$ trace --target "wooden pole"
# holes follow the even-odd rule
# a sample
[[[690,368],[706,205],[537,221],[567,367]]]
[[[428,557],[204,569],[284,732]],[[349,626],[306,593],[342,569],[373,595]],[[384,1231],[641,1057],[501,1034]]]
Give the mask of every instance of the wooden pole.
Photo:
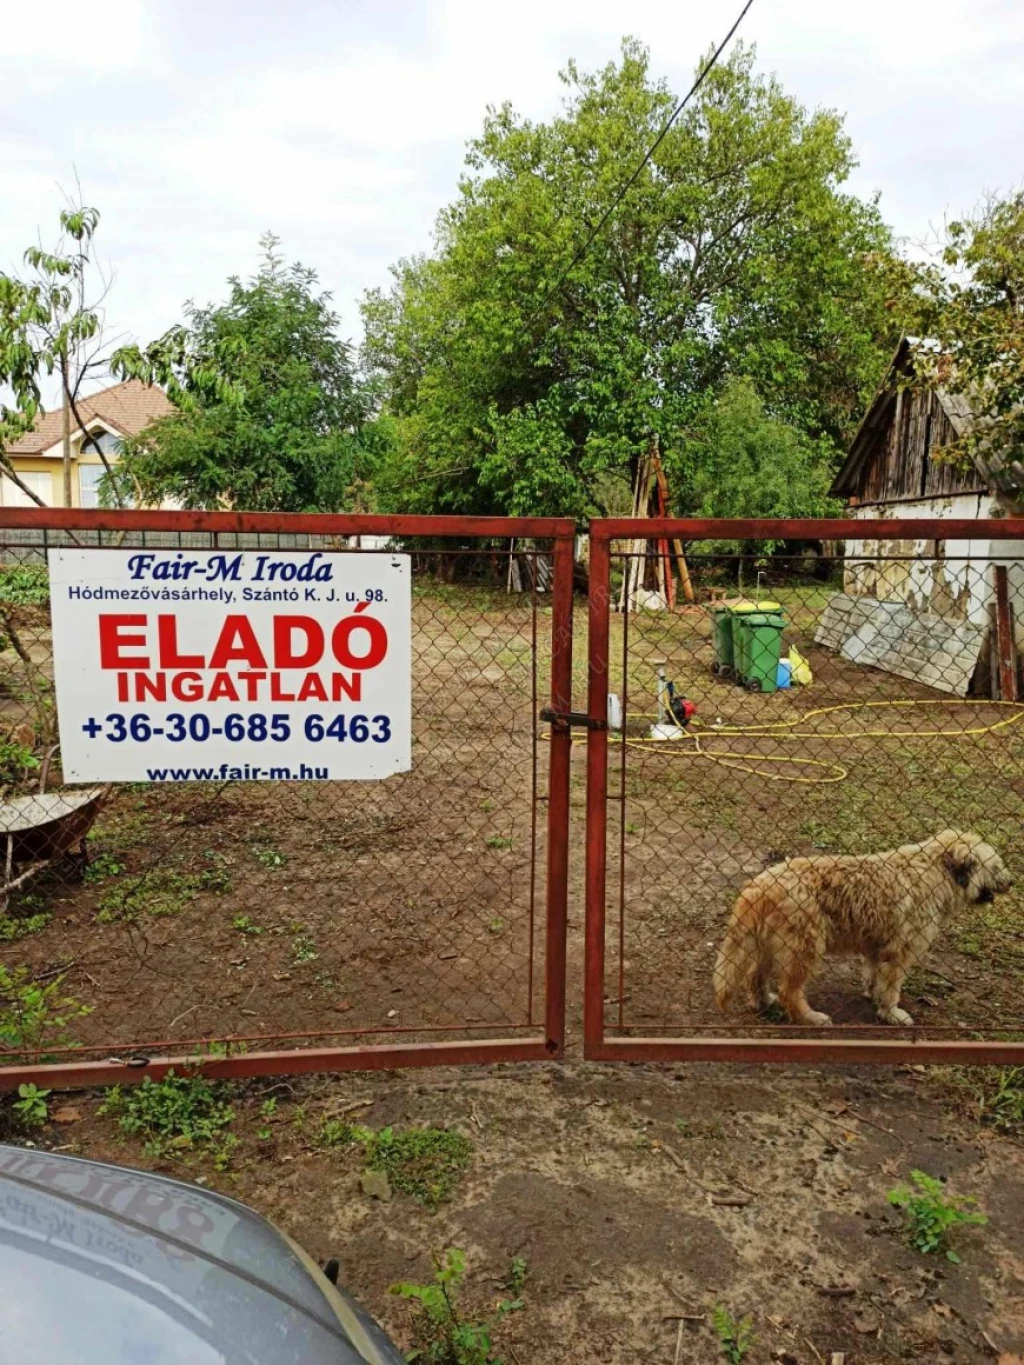
[[[995,595],[996,635],[999,687],[1000,697],[1006,701],[1018,701],[1017,676],[1013,624],[1009,599],[1007,567],[1001,564],[995,566]]]
[[[694,604],[695,598],[692,583],[680,540],[674,538],[672,545],[675,553],[683,596],[688,604]],[[668,514],[669,502],[667,480],[658,455],[657,473],[659,489],[664,503],[664,515]]]

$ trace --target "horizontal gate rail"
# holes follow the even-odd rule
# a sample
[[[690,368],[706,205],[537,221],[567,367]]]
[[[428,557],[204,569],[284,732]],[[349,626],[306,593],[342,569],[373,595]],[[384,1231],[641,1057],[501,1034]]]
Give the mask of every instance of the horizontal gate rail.
[[[8,1051],[0,1068],[0,1091],[28,1082],[64,1087],[134,1083],[169,1071],[201,1068],[205,1076],[240,1078],[313,1072],[549,1060],[563,1056],[565,1041],[570,733],[553,733],[546,745],[538,745],[539,712],[545,705],[560,713],[571,709],[574,539],[573,519],[547,517],[381,516],[364,514],[280,514],[219,511],[0,508],[0,560],[16,564],[20,553],[38,562],[44,552],[87,532],[89,547],[138,547],[141,538],[157,535],[165,549],[178,549],[173,537],[210,536],[213,549],[219,536],[260,537],[254,548],[267,550],[264,537],[284,555],[304,552],[286,537],[316,537],[310,547],[335,550],[324,541],[373,535],[403,542],[402,547],[424,562],[444,563],[447,555],[479,553],[493,562],[515,553],[530,562],[529,588],[476,607],[470,596],[448,607],[442,594],[435,611],[432,580],[414,601],[414,737],[412,772],[399,776],[415,785],[398,790],[390,778],[378,786],[376,801],[359,783],[335,785],[301,809],[315,811],[324,838],[330,838],[332,811],[368,829],[376,893],[405,908],[395,920],[386,899],[377,903],[380,920],[366,919],[359,897],[362,895],[352,855],[318,854],[309,839],[298,841],[291,857],[297,878],[312,878],[298,889],[298,917],[317,914],[316,939],[305,944],[313,961],[330,957],[346,982],[357,981],[360,968],[348,965],[344,949],[329,938],[344,928],[373,961],[373,935],[383,928],[387,940],[400,942],[398,962],[413,965],[382,968],[398,978],[400,1017],[385,1022],[387,998],[380,1012],[371,1012],[366,1027],[326,1027],[298,1034],[283,1028],[183,1028],[181,1040],[147,1045],[142,1038],[167,1040],[175,1036],[167,1011],[150,1032],[120,1033],[107,1043],[98,1022],[114,991],[108,985],[79,1050],[74,1043],[43,1038]],[[434,863],[425,855],[418,883],[406,874],[398,851],[379,854],[374,843],[375,820],[422,819],[429,836],[431,819],[440,820],[432,845]],[[157,961],[157,974],[147,978],[151,930],[160,950],[167,945],[154,928],[178,924],[174,919],[125,924],[125,946],[119,951],[133,962],[139,957],[139,975],[123,977],[136,992],[139,978],[155,1000],[175,981],[175,957]],[[333,858],[336,866],[352,873],[343,927],[325,919],[324,895],[337,889],[303,866],[302,849],[314,848],[313,858]],[[261,876],[252,914],[271,913],[282,894],[281,918],[291,877],[272,871]],[[483,917],[466,929],[451,931],[453,950],[428,939],[439,925],[443,935],[448,883],[430,884],[430,875],[452,876],[451,900],[469,908],[452,908],[452,923]],[[23,657],[49,670],[48,614],[36,607],[35,632]],[[48,968],[46,980],[56,975],[45,954],[46,925],[37,938],[0,943],[0,962],[19,962],[22,943],[36,947],[35,961]],[[482,881],[480,856],[467,851],[473,831],[484,850],[483,836],[494,829],[495,837],[486,841],[498,863],[507,849],[507,860],[493,882]],[[231,963],[212,959],[197,996],[224,1003],[214,994],[229,979]],[[233,840],[235,866],[258,836],[238,816],[227,836]],[[264,937],[245,938],[251,919],[236,933],[239,953],[271,946],[269,932],[290,934],[292,929],[252,930]],[[418,980],[416,952],[400,941],[406,929],[420,943],[435,975]],[[173,790],[188,827],[189,793],[202,788],[180,782]],[[550,564],[550,589],[542,599],[537,594],[543,562]],[[475,904],[475,887],[497,887],[488,911],[486,898]],[[496,822],[508,819],[518,832],[514,859],[511,840]],[[534,868],[538,867],[536,946],[534,941]],[[284,838],[273,820],[263,822],[267,837]],[[493,987],[494,997],[489,1017],[479,1004]],[[417,892],[430,901],[432,920],[414,899]],[[92,924],[96,897],[86,898],[85,917]],[[417,709],[417,685],[427,685],[422,712]],[[538,1005],[534,1005],[534,948],[537,951]],[[469,751],[469,770],[459,771],[460,754]],[[296,986],[295,999],[308,999],[308,985]],[[229,909],[223,933],[233,943]],[[477,639],[484,641],[482,655],[471,653]],[[187,927],[178,952],[188,952]],[[287,805],[293,826],[299,806]],[[70,975],[61,993],[74,994]],[[191,1014],[189,1009],[171,1023],[177,1025]],[[445,550],[444,541],[464,542]],[[153,825],[162,840],[163,825]]]
[[[926,1036],[926,1029],[879,1026],[834,1029],[755,1023],[738,1037],[735,1019],[709,1024],[654,1025],[650,1017],[630,1024],[625,1006],[630,983],[654,976],[652,1010],[683,986],[667,966],[676,920],[639,967],[627,962],[630,952],[625,934],[643,913],[630,896],[625,834],[621,833],[620,868],[619,985],[609,978],[610,926],[608,913],[609,813],[618,802],[620,831],[626,828],[626,717],[621,735],[608,732],[608,695],[618,690],[612,660],[612,620],[621,623],[622,677],[626,689],[636,661],[629,644],[630,623],[637,616],[657,635],[661,623],[704,613],[701,606],[613,616],[612,558],[637,556],[633,547],[615,542],[688,544],[691,574],[704,542],[860,541],[855,557],[871,558],[863,545],[896,541],[936,541],[958,554],[948,542],[997,542],[985,551],[995,563],[1021,558],[1024,518],[956,519],[848,518],[810,520],[703,520],[668,518],[605,518],[590,522],[590,555],[587,732],[584,999],[584,1054],[589,1060],[630,1062],[709,1061],[740,1063],[919,1063],[1019,1065],[1024,1062],[1024,1012],[1015,1026],[983,1029],[935,1029],[960,1036]],[[621,745],[621,787],[618,796],[609,792],[609,767],[616,745]],[[682,880],[673,891],[679,922],[685,923],[688,890]],[[671,654],[672,638],[668,624],[657,638],[657,655]],[[716,938],[724,928],[728,905],[721,899]],[[651,659],[648,669],[672,666],[672,659]],[[897,550],[892,559],[903,563],[920,557]],[[1008,671],[1004,649],[998,662],[1005,687]],[[692,766],[684,770],[675,790],[685,789]],[[758,581],[758,595],[772,599],[772,589]],[[685,815],[680,815],[677,834],[686,841]],[[1024,620],[1024,600],[1018,606],[1018,629]],[[653,818],[663,820],[667,795]],[[618,1006],[618,1022],[609,1019],[608,1008]],[[818,694],[816,704],[826,706],[832,698]],[[741,544],[734,553],[750,553],[751,546]],[[1000,623],[1000,638],[1005,646],[1005,622]]]

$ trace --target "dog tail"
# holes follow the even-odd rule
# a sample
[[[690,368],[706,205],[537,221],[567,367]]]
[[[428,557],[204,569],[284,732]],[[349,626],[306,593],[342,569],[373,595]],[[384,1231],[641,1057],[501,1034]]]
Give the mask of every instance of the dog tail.
[[[759,928],[761,904],[761,889],[749,885],[740,893],[727,926],[726,933],[718,954],[713,976],[714,993],[719,1009],[724,1012],[738,995],[752,995],[761,966],[762,944]]]

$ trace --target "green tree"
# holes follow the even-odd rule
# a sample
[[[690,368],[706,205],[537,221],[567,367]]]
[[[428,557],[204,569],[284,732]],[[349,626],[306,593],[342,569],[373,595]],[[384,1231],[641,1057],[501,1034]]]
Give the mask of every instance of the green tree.
[[[914,328],[928,341],[916,350],[915,373],[923,383],[936,383],[968,400],[975,420],[967,432],[943,452],[946,458],[967,466],[974,462],[987,469],[997,486],[1018,497],[1024,495],[1024,190],[1002,198],[993,198],[976,214],[948,225],[939,261],[929,263],[899,262],[897,288],[912,287],[918,312]]]
[[[63,411],[63,505],[71,506],[71,433],[84,425],[77,408],[85,382],[108,367],[109,350],[104,334],[104,304],[111,282],[93,253],[93,239],[99,223],[99,211],[70,198],[59,216],[61,233],[54,248],[49,251],[37,244],[24,252],[25,276],[0,274],[0,385],[8,386],[14,401],[0,404],[0,463],[5,473],[39,506],[44,503],[17,475],[4,452],[6,447],[31,428],[43,411],[41,387],[45,377],[58,374]]]
[[[824,436],[815,440],[789,423],[768,414],[751,380],[744,377],[730,377],[715,402],[707,407],[689,432],[665,459],[671,485],[679,490],[674,510],[680,515],[708,518],[763,518],[778,515],[781,508],[792,518],[837,515],[840,507],[827,496],[833,475],[831,442]]]
[[[892,242],[875,203],[863,203],[841,189],[855,162],[839,116],[826,110],[810,113],[755,68],[753,51],[741,47],[716,67],[582,260],[561,283],[561,276],[666,120],[676,100],[665,84],[651,80],[646,49],[627,40],[620,61],[590,75],[571,64],[561,78],[570,90],[562,114],[546,124],[522,120],[507,106],[489,111],[481,136],[471,143],[458,198],[440,217],[436,254],[398,263],[393,289],[364,298],[364,360],[383,392],[395,436],[378,481],[382,500],[436,510],[585,513],[596,510],[609,471],[628,476],[653,432],[666,452],[679,451],[730,375],[750,377],[769,412],[831,451],[847,437],[900,329],[875,263],[892,255]]]
[[[144,349],[125,347],[113,359],[118,373],[163,384],[178,410],[126,442],[114,479],[140,501],[153,503],[170,496],[189,509],[228,506],[241,510],[317,511],[345,508],[355,481],[363,475],[368,447],[360,435],[366,408],[354,373],[349,345],[338,337],[329,294],[318,292],[316,272],[298,264],[284,268],[274,237],[262,238],[263,260],[255,277],[245,283],[233,276],[227,301],[203,308],[187,303],[184,322]]]

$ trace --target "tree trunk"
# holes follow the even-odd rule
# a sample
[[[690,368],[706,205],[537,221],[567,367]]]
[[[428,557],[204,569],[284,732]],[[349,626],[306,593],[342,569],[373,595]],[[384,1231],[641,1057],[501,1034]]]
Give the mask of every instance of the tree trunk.
[[[61,363],[62,386],[63,416],[62,438],[63,442],[63,504],[67,509],[72,507],[71,427],[71,417],[70,394],[68,379],[68,368],[66,359]]]

